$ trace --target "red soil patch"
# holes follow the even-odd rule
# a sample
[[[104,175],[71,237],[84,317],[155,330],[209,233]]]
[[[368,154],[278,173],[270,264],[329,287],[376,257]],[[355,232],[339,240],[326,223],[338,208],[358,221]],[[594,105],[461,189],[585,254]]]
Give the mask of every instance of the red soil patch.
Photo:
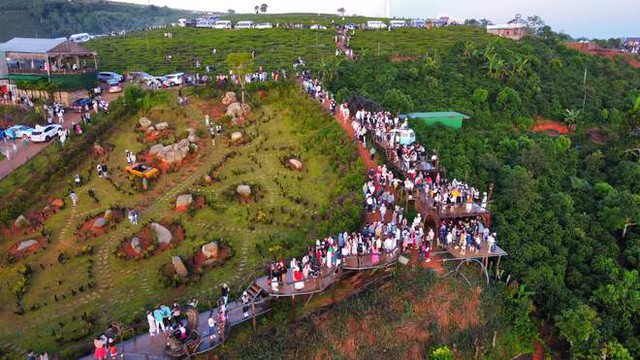
[[[205,255],[202,253],[201,248],[198,248],[197,254],[193,256],[190,260],[190,264],[192,269],[207,267],[211,267],[219,265],[224,263],[231,255],[231,250],[229,247],[222,244],[218,241],[218,257],[215,259],[207,259]]]
[[[82,241],[86,241],[91,238],[97,238],[105,234],[115,227],[119,223],[123,220],[124,216],[123,212],[126,211],[123,209],[112,209],[112,214],[110,218],[103,227],[94,227],[93,225],[95,221],[99,218],[104,217],[104,212],[94,216],[87,219],[81,224],[76,227],[77,230],[74,234],[77,240]]]
[[[22,255],[35,252],[47,244],[47,238],[41,235],[36,236],[32,239],[38,241],[38,243],[25,249],[18,251],[18,247],[22,241],[15,243],[7,252],[9,254],[14,256],[17,255],[22,254]],[[25,239],[24,241],[31,239]]]
[[[417,60],[420,58],[417,56],[412,56],[406,55],[394,54],[390,56],[390,61],[395,62],[400,62]]]
[[[203,196],[198,196],[194,197],[193,202],[192,204],[195,209],[198,210],[202,209],[206,204],[206,198]],[[176,206],[175,210],[178,212],[183,212],[187,210],[189,208],[186,206]]]
[[[45,206],[39,211],[33,211],[26,214],[25,218],[30,222],[30,226],[23,228],[16,228],[14,221],[7,227],[3,227],[1,231],[4,238],[19,237],[17,236],[25,235],[40,230],[44,222],[52,215],[56,213],[66,205],[62,199],[58,199],[50,198]]]
[[[590,141],[594,143],[602,145],[607,143],[607,142],[611,140],[607,135],[603,135],[602,132],[602,128],[596,127],[595,128],[591,128],[585,131],[588,136]]]
[[[535,124],[531,131],[544,133],[568,134],[569,132],[568,128],[563,124],[557,121],[549,120],[539,118],[535,120]]]
[[[566,43],[567,46],[574,49],[586,54],[593,55],[602,56],[614,60],[617,56],[621,56],[629,65],[635,68],[640,68],[640,60],[634,54],[622,53],[617,50],[611,49],[605,49],[594,43],[578,43],[574,42],[572,43]]]
[[[172,239],[170,244],[160,244],[156,243],[153,232],[151,228],[151,224],[147,225],[131,237],[126,237],[121,243],[118,249],[118,256],[122,257],[128,260],[138,258],[143,258],[156,255],[163,252],[168,249],[183,242],[185,238],[185,232],[182,226],[178,223],[167,223],[162,221],[158,223],[170,231],[172,235]],[[140,240],[141,253],[137,253],[131,246],[131,238],[134,236]]]

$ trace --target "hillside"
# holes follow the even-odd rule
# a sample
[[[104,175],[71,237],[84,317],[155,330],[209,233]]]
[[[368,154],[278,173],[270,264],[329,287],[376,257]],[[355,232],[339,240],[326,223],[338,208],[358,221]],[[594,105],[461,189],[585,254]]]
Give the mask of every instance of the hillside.
[[[81,1],[42,0],[24,1],[8,0],[0,3],[0,41],[5,41],[14,37],[66,37],[71,34],[86,32],[92,34],[102,34],[117,31],[141,28],[152,25],[160,25],[175,22],[182,17],[193,17],[193,12],[154,6],[146,6],[97,0]]]

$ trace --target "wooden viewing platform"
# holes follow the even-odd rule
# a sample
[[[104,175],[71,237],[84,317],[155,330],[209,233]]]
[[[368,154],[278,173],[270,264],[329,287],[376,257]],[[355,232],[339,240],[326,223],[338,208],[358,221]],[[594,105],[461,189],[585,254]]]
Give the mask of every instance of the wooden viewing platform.
[[[286,297],[300,295],[306,295],[321,292],[338,280],[338,268],[336,267],[329,269],[321,267],[321,275],[316,278],[309,277],[305,280],[295,281],[293,275],[293,271],[289,268],[286,274],[284,283],[280,282],[276,283],[269,281],[268,276],[262,276],[255,281],[255,284],[259,286],[261,290],[268,294],[271,297]]]
[[[214,340],[209,338],[208,319],[210,311],[200,312],[197,329],[202,338],[196,354],[204,353],[213,349],[223,344],[230,332],[231,327],[253,319],[254,315],[259,317],[272,309],[263,301],[253,303],[253,311],[250,309],[248,318],[243,316],[241,300],[236,300],[227,304],[228,316],[225,336],[221,339],[217,336]],[[152,336],[147,333],[136,336],[117,345],[118,347],[118,354],[122,355],[121,359],[134,360],[143,359],[147,360],[164,359],[171,359],[165,352],[166,340],[166,336],[162,333]],[[93,354],[81,358],[81,360],[94,360]],[[211,310],[215,315],[218,311],[217,307]]]
[[[396,262],[401,252],[396,249],[396,250],[388,254],[384,253],[379,254],[376,262],[375,260],[375,255],[371,254],[365,254],[357,256],[348,256],[343,259],[342,268],[349,270],[365,270],[376,269],[388,266]]]

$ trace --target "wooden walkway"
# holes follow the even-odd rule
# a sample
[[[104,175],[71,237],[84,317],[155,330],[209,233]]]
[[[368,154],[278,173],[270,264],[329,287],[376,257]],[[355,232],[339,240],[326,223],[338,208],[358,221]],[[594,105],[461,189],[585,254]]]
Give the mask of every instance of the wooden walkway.
[[[118,354],[122,355],[121,359],[134,360],[144,360],[169,359],[165,352],[166,341],[165,334],[158,334],[151,337],[147,332],[146,334],[138,335],[130,339],[118,344]],[[237,300],[228,304],[228,318],[226,336],[221,340],[218,336],[214,339],[210,339],[209,334],[208,324],[207,324],[210,311],[200,313],[197,331],[202,337],[202,341],[198,349],[198,353],[203,353],[211,350],[223,344],[226,339],[232,327],[252,319],[254,314],[250,310],[248,318],[243,316],[241,301]],[[255,316],[260,316],[271,310],[264,301],[254,303]],[[94,360],[93,354],[81,358],[81,360]],[[214,308],[212,313],[217,314],[219,308]]]
[[[260,277],[254,282],[266,293],[273,298],[310,294],[321,292],[338,280],[337,267],[329,269],[322,267],[321,275],[316,278],[309,278],[305,280],[295,281],[293,277],[293,273],[291,269],[288,270],[284,282],[275,282],[269,281],[267,276]]]
[[[380,268],[388,266],[395,263],[398,259],[401,252],[397,249],[393,252],[388,254],[380,254],[376,256],[372,254],[365,254],[358,256],[349,256],[343,259],[342,269],[351,270],[367,270]]]

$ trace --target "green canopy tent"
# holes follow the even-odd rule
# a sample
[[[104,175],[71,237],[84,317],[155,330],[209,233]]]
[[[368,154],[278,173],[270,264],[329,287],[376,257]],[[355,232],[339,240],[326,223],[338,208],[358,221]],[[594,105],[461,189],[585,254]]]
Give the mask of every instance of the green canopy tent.
[[[463,124],[463,120],[466,120],[470,118],[469,116],[456,112],[415,112],[417,113],[401,114],[400,117],[402,119],[409,118],[414,119],[418,119],[422,121],[428,125],[433,125],[437,123],[440,123],[445,126],[455,129],[460,129]]]

